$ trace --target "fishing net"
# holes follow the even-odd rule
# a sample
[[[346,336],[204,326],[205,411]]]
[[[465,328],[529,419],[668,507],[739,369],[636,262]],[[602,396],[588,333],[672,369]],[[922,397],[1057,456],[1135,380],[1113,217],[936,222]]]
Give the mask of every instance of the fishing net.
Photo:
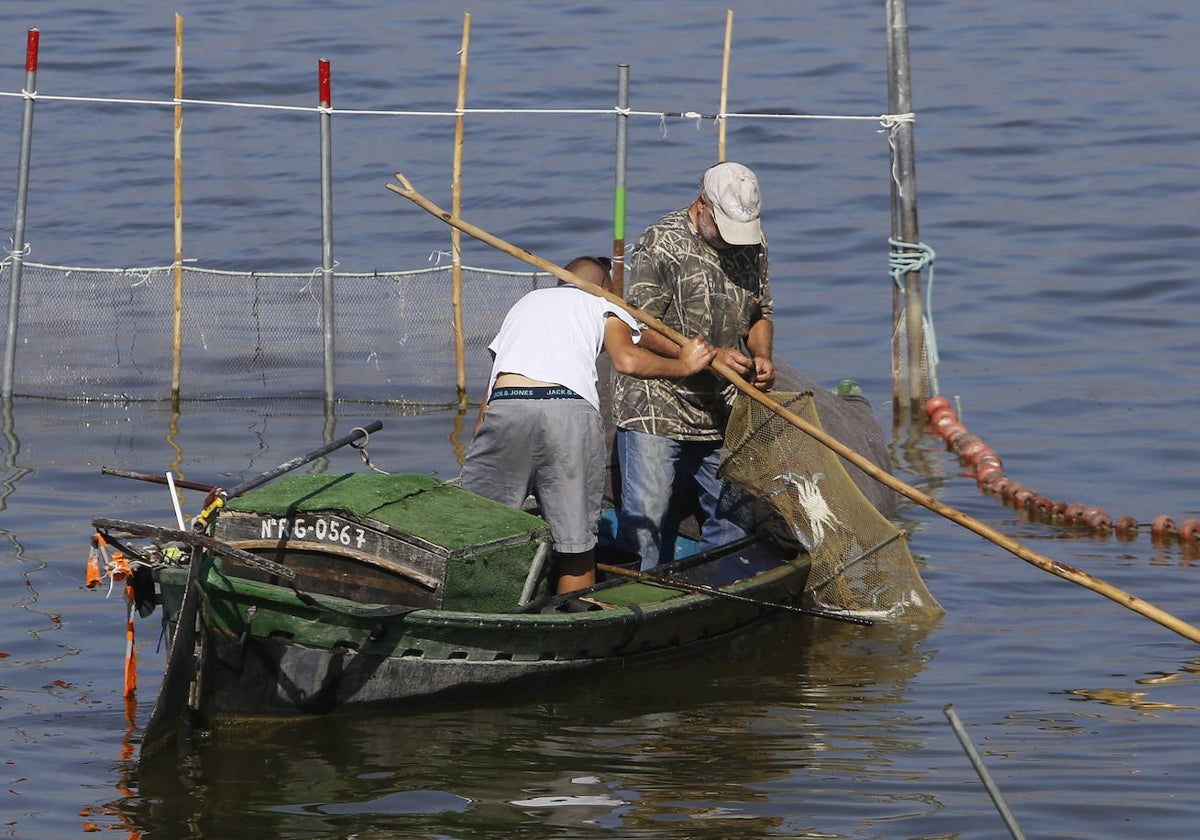
[[[386,403],[415,408],[448,406],[456,402],[456,349],[451,267],[365,273],[336,272],[332,277],[335,343],[332,358],[326,360],[322,321],[323,295],[321,272],[281,273],[212,270],[189,265],[181,269],[181,334],[173,335],[176,278],[173,266],[120,269],[67,267],[25,263],[14,390],[18,395],[70,400],[157,400],[171,395],[173,360],[178,356],[181,394],[186,399],[311,398],[322,394],[325,363],[334,365],[338,400]],[[476,400],[486,384],[492,360],[487,348],[509,307],[527,291],[553,285],[557,280],[545,272],[516,272],[461,266],[464,361],[468,394]],[[0,261],[0,314],[10,296],[12,263]]]
[[[811,571],[805,590],[815,606],[876,618],[913,619],[936,617],[943,610],[929,592],[909,552],[905,534],[875,509],[855,484],[834,452],[770,409],[741,394],[736,399],[726,433],[725,452],[719,475],[762,498],[787,522],[799,543],[811,554]],[[772,399],[816,428],[820,427],[812,393],[772,392]]]

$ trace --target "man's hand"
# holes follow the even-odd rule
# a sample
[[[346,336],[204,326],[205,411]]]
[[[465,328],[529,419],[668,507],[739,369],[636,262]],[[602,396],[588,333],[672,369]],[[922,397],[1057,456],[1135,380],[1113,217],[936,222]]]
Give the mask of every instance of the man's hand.
[[[753,377],[750,381],[753,386],[763,392],[770,391],[774,384],[775,378],[775,369],[771,357],[755,356],[752,362]]]
[[[753,358],[754,373],[750,378],[751,383],[759,390],[765,392],[772,388],[775,380],[775,368],[773,362],[773,322],[767,318],[760,318],[751,324],[746,339],[746,345]]]
[[[719,348],[716,352],[717,359],[759,390],[765,392],[769,391],[773,386],[775,379],[775,369],[772,359],[768,356],[748,357],[735,348]]]
[[[680,348],[679,361],[685,365],[686,375],[691,375],[707,368],[716,356],[717,352],[708,341],[700,335],[696,335]]]
[[[736,348],[717,348],[716,355],[718,360],[749,382],[754,375],[755,363],[752,358],[743,354]]]

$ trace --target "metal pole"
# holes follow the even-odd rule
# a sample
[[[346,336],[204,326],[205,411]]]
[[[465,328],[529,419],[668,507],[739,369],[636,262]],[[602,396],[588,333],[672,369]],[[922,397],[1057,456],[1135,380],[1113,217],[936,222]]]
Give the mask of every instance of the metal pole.
[[[326,403],[332,403],[334,399],[334,309],[333,278],[334,265],[333,250],[332,177],[331,126],[331,81],[330,62],[326,59],[319,59],[319,85],[321,181],[322,241],[322,273],[323,279],[322,302],[322,325],[324,345],[324,382]]]
[[[183,198],[182,140],[183,114],[182,104],[175,104],[174,109],[174,285],[173,294],[173,356],[171,393],[173,403],[178,403],[181,385],[182,327],[183,233],[182,214]],[[183,98],[183,18],[176,13],[175,64],[175,77],[174,94],[177,103]]]
[[[617,114],[616,129],[616,156],[613,213],[613,225],[612,274],[613,290],[617,295],[624,296],[624,276],[627,156],[628,142],[629,79],[630,65],[621,62],[618,66]]]
[[[901,380],[902,364],[902,348],[900,324],[902,297],[897,285],[894,281],[889,284],[891,290],[892,306],[891,364],[892,368],[893,425],[899,423],[899,408],[903,393]],[[886,52],[886,70],[888,82],[888,112],[893,114],[895,109],[894,76],[895,50],[894,33],[890,24],[892,17],[890,0],[885,0],[887,24],[885,28]],[[890,239],[899,239],[900,231],[898,187],[895,175],[895,146],[889,136],[889,179]]]
[[[968,736],[951,704],[946,704],[943,711],[968,758],[992,800],[1014,840],[1024,840],[1024,835],[998,787],[991,777],[977,751]]]
[[[910,411],[916,411],[928,397],[927,379],[924,374],[925,344],[922,288],[920,270],[905,273],[902,311],[898,311],[898,302],[894,307],[895,326],[900,327],[902,318],[907,342],[907,381],[899,382],[900,348],[893,344],[894,401],[898,409],[906,396]],[[913,128],[912,120],[902,119],[890,127],[892,152],[893,238],[906,243],[919,243]],[[889,87],[889,114],[903,115],[912,113],[906,0],[887,0]]]
[[[21,278],[25,246],[24,237],[30,165],[38,51],[40,33],[36,28],[28,30],[25,86],[23,92],[25,96],[19,155],[17,194],[14,223],[13,248],[11,253],[10,292],[3,381],[0,396],[7,399],[12,395],[13,385]]]

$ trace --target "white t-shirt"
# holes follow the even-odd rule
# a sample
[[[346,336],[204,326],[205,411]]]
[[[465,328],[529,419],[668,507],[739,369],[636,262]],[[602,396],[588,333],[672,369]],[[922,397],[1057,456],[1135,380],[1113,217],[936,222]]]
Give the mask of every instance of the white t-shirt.
[[[512,373],[570,388],[599,410],[596,359],[603,346],[606,316],[612,314],[631,327],[634,343],[640,341],[641,331],[633,317],[615,304],[568,284],[530,291],[516,302],[508,312],[496,337],[489,346],[494,358],[488,389],[489,395],[496,379],[501,373]]]

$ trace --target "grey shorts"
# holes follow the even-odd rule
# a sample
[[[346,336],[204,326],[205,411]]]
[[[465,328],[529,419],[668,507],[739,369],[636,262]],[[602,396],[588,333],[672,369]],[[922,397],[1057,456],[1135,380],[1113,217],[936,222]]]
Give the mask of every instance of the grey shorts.
[[[551,532],[554,550],[565,553],[578,553],[592,549],[596,543],[604,484],[604,435],[601,414],[584,399],[505,399],[490,402],[482,424],[471,443],[461,477],[461,487],[518,509],[531,492],[536,496]]]

